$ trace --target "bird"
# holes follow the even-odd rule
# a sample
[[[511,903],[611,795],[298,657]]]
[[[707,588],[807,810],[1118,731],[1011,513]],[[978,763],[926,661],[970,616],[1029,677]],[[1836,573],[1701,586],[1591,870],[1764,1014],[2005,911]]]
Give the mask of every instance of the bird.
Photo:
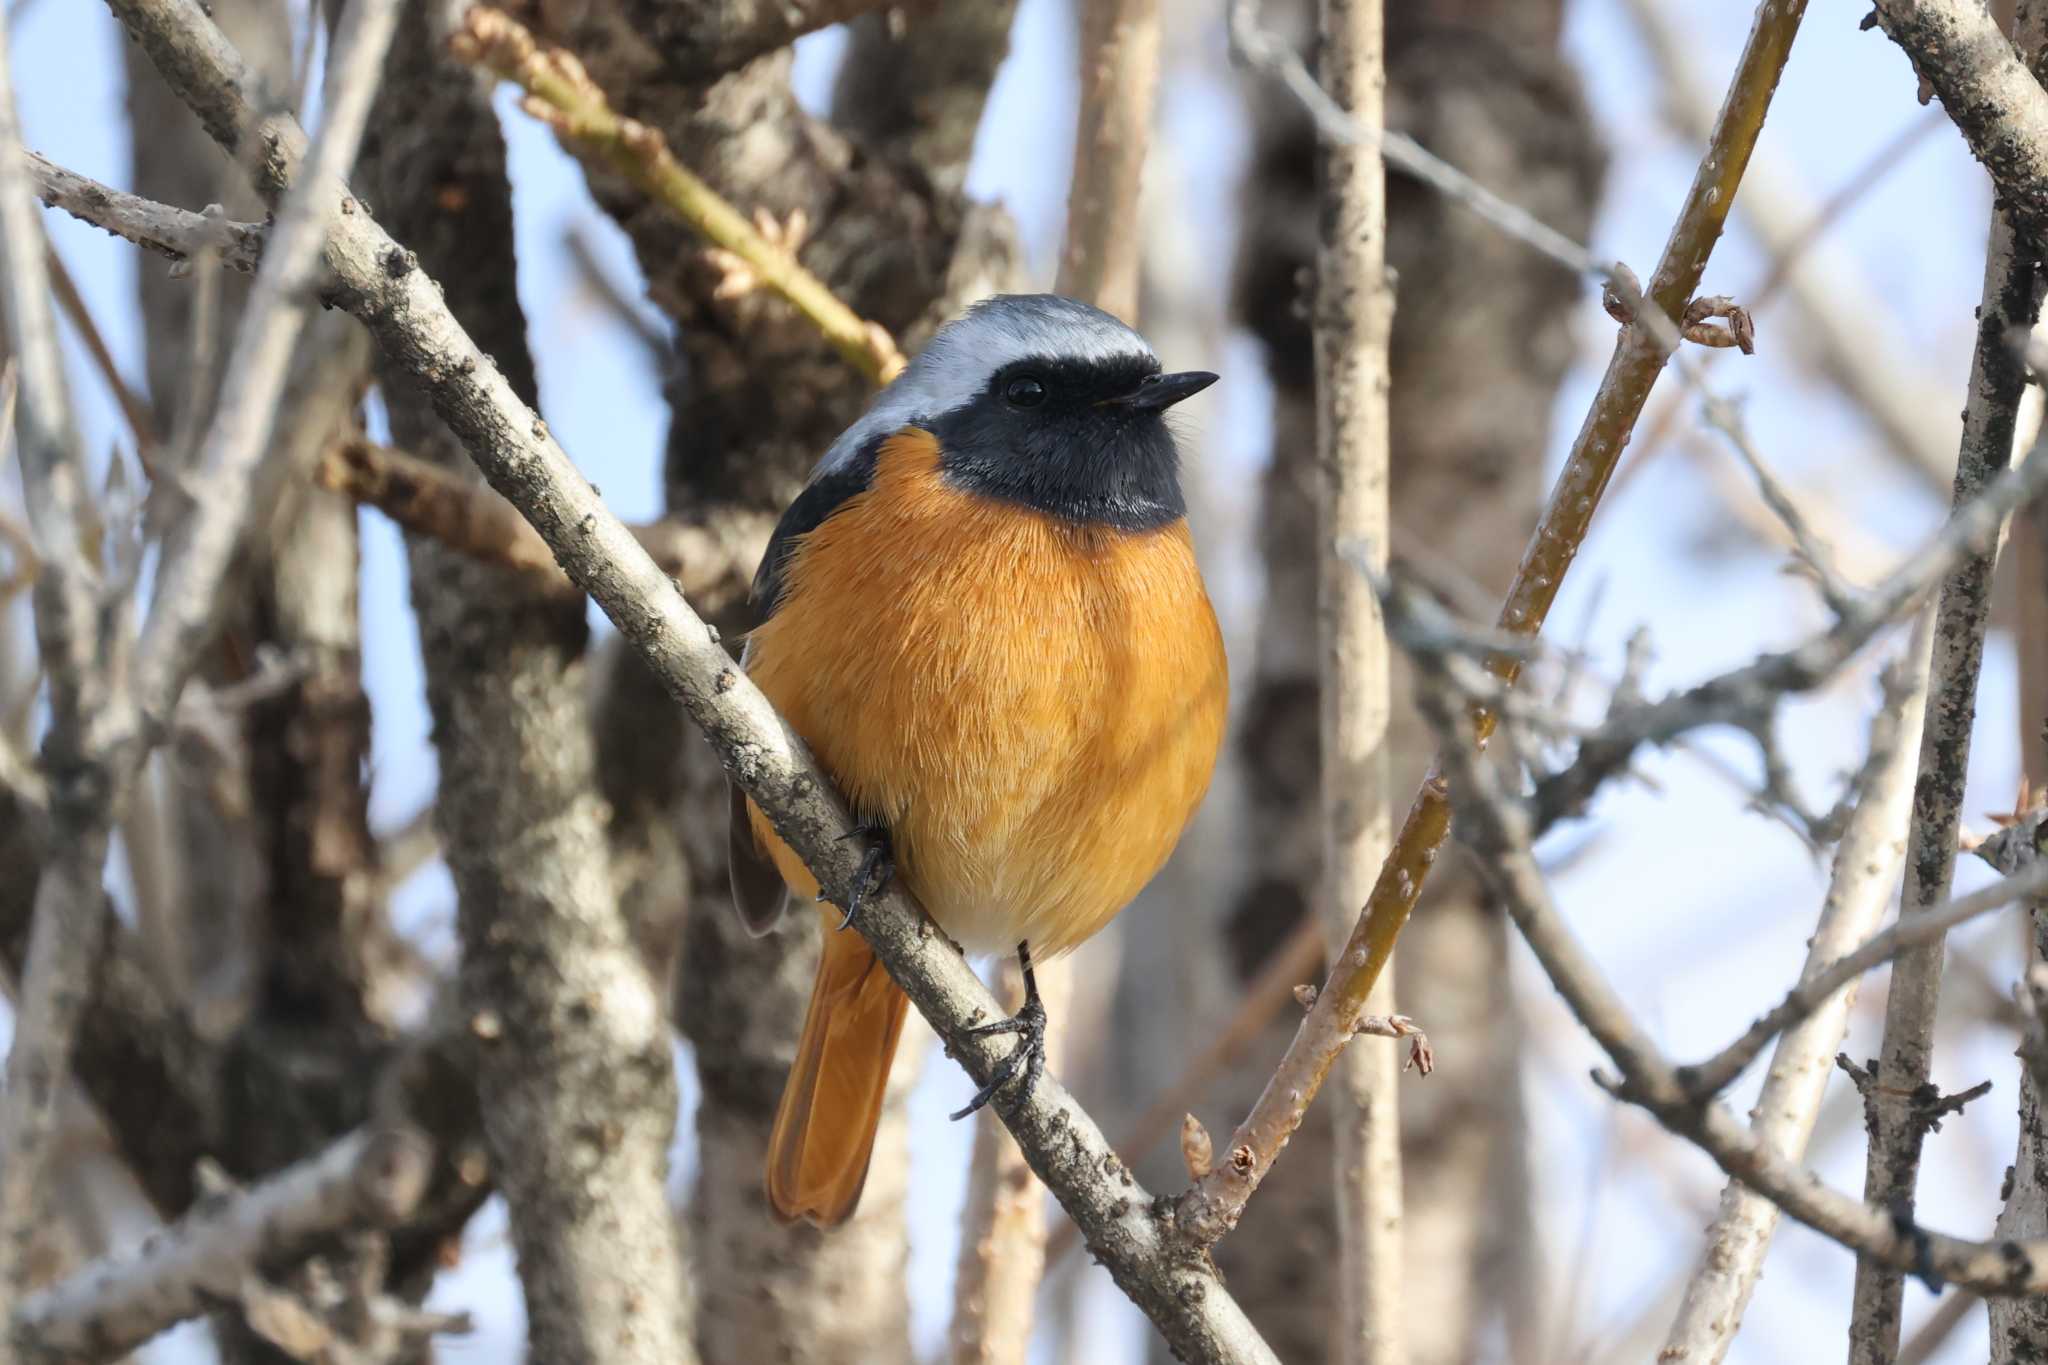
[[[1223,640],[1191,542],[1170,409],[1217,381],[1210,371],[1165,372],[1151,345],[1121,320],[1086,303],[1052,293],[986,297],[946,324],[827,451],[774,530],[751,588],[756,621],[745,636],[741,664],[846,798],[868,846],[844,915],[820,899],[818,881],[738,786],[730,786],[729,864],[733,900],[749,931],[768,933],[793,899],[819,905],[824,947],[792,1067],[770,1133],[764,1187],[774,1217],[832,1228],[853,1214],[866,1178],[887,1082],[908,1002],[853,924],[861,901],[894,876],[967,954],[1018,953],[1027,991],[1019,1013],[976,1030],[1020,1037],[960,1119],[1022,1076],[1026,1094],[1043,1071],[1044,1019],[1034,968],[1098,933],[1161,869],[1207,790],[1224,732],[1229,690]]]

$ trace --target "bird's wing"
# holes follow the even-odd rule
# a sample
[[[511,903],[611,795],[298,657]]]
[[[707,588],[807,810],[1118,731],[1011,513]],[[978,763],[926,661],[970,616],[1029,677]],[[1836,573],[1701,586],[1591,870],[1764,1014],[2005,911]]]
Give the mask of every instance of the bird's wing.
[[[777,868],[756,840],[749,821],[747,800],[743,791],[728,779],[729,805],[728,847],[730,892],[743,924],[755,936],[765,935],[777,925],[788,905],[788,890]]]

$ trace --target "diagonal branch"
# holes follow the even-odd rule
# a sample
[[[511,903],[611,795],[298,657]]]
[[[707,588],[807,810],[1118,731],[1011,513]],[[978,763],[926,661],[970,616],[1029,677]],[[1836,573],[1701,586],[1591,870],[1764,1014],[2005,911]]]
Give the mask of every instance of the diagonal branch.
[[[1719,1103],[1695,1101],[1576,937],[1552,900],[1529,846],[1531,826],[1527,810],[1504,790],[1499,776],[1470,740],[1467,706],[1453,677],[1428,655],[1416,656],[1426,683],[1416,692],[1440,738],[1446,772],[1459,795],[1460,834],[1546,974],[1575,1016],[1613,1061],[1621,1076],[1601,1081],[1616,1097],[1643,1107],[1672,1132],[1698,1145],[1729,1175],[1805,1224],[1867,1260],[1988,1296],[2048,1293],[2048,1241],[1974,1242],[1928,1231],[1907,1218],[1841,1194],[1745,1125]]]
[[[772,241],[764,223],[751,223],[704,181],[677,161],[659,130],[614,112],[578,60],[564,49],[542,46],[526,28],[500,10],[479,6],[470,10],[452,45],[458,58],[484,66],[529,92],[522,106],[566,139],[603,158],[652,199],[692,225],[729,257],[735,289],[766,285],[811,320],[847,361],[882,385],[901,372],[905,362],[891,335],[877,324],[861,319],[796,259],[795,240],[803,235],[795,223],[775,229]]]
[[[235,1195],[202,1200],[184,1217],[150,1238],[129,1256],[101,1260],[70,1278],[26,1296],[17,1309],[11,1327],[14,1346],[28,1359],[116,1359],[178,1323],[236,1295],[244,1277],[273,1262],[301,1255],[323,1238],[358,1227],[390,1227],[411,1215],[425,1191],[432,1165],[431,1146],[421,1134],[405,1127],[352,1132],[318,1153]]]
[[[1889,902],[1903,851],[1896,836],[1910,809],[1912,759],[1919,747],[1919,708],[1927,691],[1928,618],[1924,612],[1904,656],[1886,680],[1883,702],[1873,726],[1867,780],[1837,848],[1831,878],[1798,989],[1806,994],[1803,1017],[1788,1027],[1775,1052],[1754,1111],[1753,1133],[1789,1159],[1801,1159],[1812,1135],[1861,976],[1875,960],[1851,963],[1865,953],[1848,951],[1880,921]],[[1731,1181],[1722,1194],[1719,1209],[1660,1356],[1694,1365],[1719,1365],[1738,1330],[1777,1225],[1778,1209],[1763,1197]]]
[[[28,164],[38,198],[45,204],[181,264],[212,251],[219,263],[246,273],[256,270],[268,229],[264,224],[231,222],[217,213],[193,212],[120,191],[29,153]]]
[[[364,321],[394,364],[412,373],[493,485],[534,523],[572,580],[591,595],[703,729],[733,776],[839,900],[860,876],[861,849],[845,837],[852,827],[843,803],[762,695],[507,383],[451,316],[433,283],[417,270],[389,268],[405,255],[368,214],[359,211],[337,220],[327,254],[341,304]],[[1268,1362],[1274,1359],[1207,1263],[1180,1248],[1166,1215],[1117,1158],[1093,1121],[1056,1082],[1046,1077],[1027,1096],[998,1098],[1000,1113],[1041,1179],[1082,1227],[1092,1250],[1182,1357],[1195,1361]],[[196,0],[109,0],[115,14],[230,151],[252,140],[264,153],[253,161],[260,190],[274,198],[291,182],[304,155],[304,135],[287,115],[255,116],[243,66]],[[896,889],[865,903],[860,926],[889,970],[979,1083],[1007,1051],[1001,1041],[972,1036],[968,1029],[1001,1013],[994,997],[906,894]]]
[[[1499,617],[1502,630],[1522,636],[1538,633],[1653,386],[1676,345],[1675,331],[1722,229],[1805,9],[1803,0],[1762,3],[1713,135],[1650,284],[1645,306],[1635,307],[1520,566]],[[1229,1142],[1228,1157],[1183,1197],[1177,1214],[1183,1234],[1196,1245],[1211,1245],[1234,1226],[1252,1192],[1295,1129],[1366,1008],[1368,996],[1450,832],[1450,802],[1442,774],[1433,770],[1423,783],[1343,953],[1338,956],[1313,1008],[1261,1096]],[[1504,683],[1513,683],[1520,660],[1501,657],[1490,665]],[[1482,744],[1494,720],[1481,712],[1477,728]]]
[[[1880,27],[1907,55],[1917,75],[1931,87],[1993,182],[2000,210],[2027,241],[2048,241],[2048,96],[1989,9],[1973,0],[1878,0],[1863,25]]]

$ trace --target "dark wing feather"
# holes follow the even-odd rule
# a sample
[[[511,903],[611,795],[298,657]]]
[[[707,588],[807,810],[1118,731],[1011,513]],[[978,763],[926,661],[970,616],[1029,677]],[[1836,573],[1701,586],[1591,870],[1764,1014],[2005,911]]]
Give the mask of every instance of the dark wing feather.
[[[893,433],[886,433],[871,440],[846,461],[817,475],[787,508],[772,535],[754,579],[751,596],[762,621],[774,613],[785,587],[785,571],[801,537],[821,525],[850,498],[868,488],[873,480],[881,447]]]
[[[778,606],[785,587],[784,572],[803,535],[815,529],[850,498],[870,486],[886,434],[867,443],[850,459],[816,477],[789,506],[775,529],[755,576],[751,596],[760,620],[766,620]],[[757,936],[774,929],[786,908],[789,894],[778,870],[759,845],[748,821],[745,794],[728,780],[729,801],[728,826],[729,879],[734,903],[746,928]]]
[[[729,805],[728,849],[729,877],[733,900],[746,929],[756,936],[764,935],[776,927],[788,904],[788,890],[778,870],[760,847],[749,824],[745,794],[728,779]]]

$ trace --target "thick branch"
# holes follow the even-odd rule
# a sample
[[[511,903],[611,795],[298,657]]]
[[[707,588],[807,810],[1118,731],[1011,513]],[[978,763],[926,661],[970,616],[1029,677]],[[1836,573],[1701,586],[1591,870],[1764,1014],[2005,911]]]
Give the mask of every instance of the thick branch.
[[[424,1193],[432,1166],[431,1146],[417,1130],[401,1128],[354,1131],[320,1152],[241,1193],[202,1200],[186,1216],[149,1238],[131,1255],[101,1261],[22,1300],[12,1324],[14,1346],[30,1359],[116,1359],[181,1321],[237,1296],[243,1278],[272,1263],[300,1256],[326,1237],[360,1227],[392,1227],[412,1214]]]
[[[861,853],[843,804],[769,705],[487,358],[454,320],[431,280],[415,269],[391,269],[405,255],[367,213],[341,219],[327,249],[342,304],[364,321],[394,364],[411,373],[496,488],[534,522],[570,577],[597,601],[706,733],[731,773],[838,899],[860,876]],[[1211,1268],[1176,1245],[1169,1221],[1116,1157],[1091,1119],[1055,1081],[1046,1077],[1025,1097],[995,1102],[1036,1172],[1085,1231],[1092,1250],[1183,1356],[1196,1361],[1273,1361]],[[303,154],[304,135],[288,117],[274,115],[255,125],[240,63],[194,0],[109,0],[130,31],[225,144],[240,147],[247,127],[267,153],[254,162],[260,188],[273,197],[290,181]],[[966,1030],[1001,1013],[998,1003],[905,893],[895,890],[865,902],[860,927],[894,977],[979,1082],[1008,1051],[1002,1040],[974,1037]]]
[[[1869,18],[1904,50],[1918,76],[1934,91],[1976,157],[1991,175],[1999,207],[2026,241],[2048,243],[2048,97],[1989,9],[1973,0],[1877,0]]]

